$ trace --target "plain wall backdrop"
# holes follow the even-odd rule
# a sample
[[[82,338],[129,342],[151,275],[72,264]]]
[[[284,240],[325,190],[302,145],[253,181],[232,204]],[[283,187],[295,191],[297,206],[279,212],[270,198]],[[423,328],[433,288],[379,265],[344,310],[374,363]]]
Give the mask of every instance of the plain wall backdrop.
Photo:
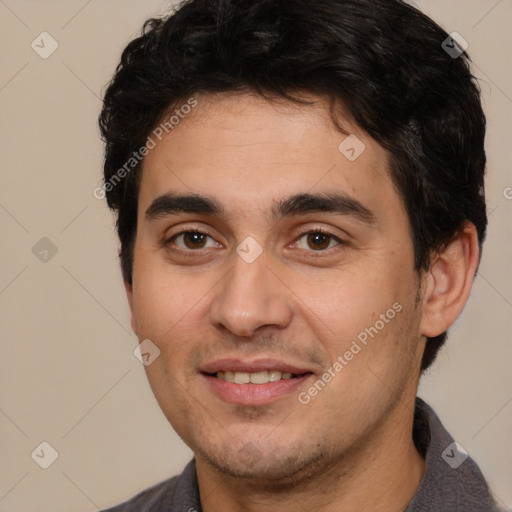
[[[100,185],[103,149],[97,126],[102,94],[127,43],[138,34],[145,19],[169,11],[169,3],[161,0],[0,0],[0,39],[3,47],[0,73],[1,138],[0,232],[2,245],[0,271],[0,455],[0,512],[84,512],[105,508],[126,499],[147,486],[180,472],[192,455],[166,421],[151,393],[142,366],[132,353],[138,342],[130,327],[128,310],[117,259],[117,243],[112,216],[104,202],[93,197],[93,190]],[[501,504],[512,508],[512,385],[510,332],[512,327],[512,58],[512,0],[416,0],[416,4],[448,31],[457,31],[468,41],[476,75],[480,80],[488,123],[487,151],[488,155],[487,198],[490,224],[481,267],[468,306],[451,331],[449,341],[432,370],[423,379],[419,392],[435,409],[453,436],[479,464]],[[41,442],[48,442],[59,456],[47,470],[40,467],[42,449],[48,462],[52,452]]]

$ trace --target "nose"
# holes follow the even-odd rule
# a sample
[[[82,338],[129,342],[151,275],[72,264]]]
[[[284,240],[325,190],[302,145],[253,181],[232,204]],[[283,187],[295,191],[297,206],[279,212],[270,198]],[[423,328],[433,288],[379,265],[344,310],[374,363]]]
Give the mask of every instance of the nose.
[[[226,329],[238,337],[251,337],[260,327],[269,326],[282,329],[288,326],[292,317],[292,309],[289,291],[267,264],[267,260],[263,254],[254,262],[248,263],[236,254],[234,258],[234,264],[232,269],[219,284],[210,308],[210,321],[219,329]]]

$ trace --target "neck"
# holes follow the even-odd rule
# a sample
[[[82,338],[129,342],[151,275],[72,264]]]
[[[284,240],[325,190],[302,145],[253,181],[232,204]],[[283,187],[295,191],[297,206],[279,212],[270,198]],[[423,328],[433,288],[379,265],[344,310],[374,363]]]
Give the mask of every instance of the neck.
[[[226,512],[296,512],[298,503],[306,510],[324,512],[339,511],[354,512],[370,508],[375,512],[402,512],[412,499],[418,488],[425,469],[425,462],[416,449],[412,438],[413,416],[409,411],[414,408],[414,398],[406,404],[401,402],[372,437],[362,442],[363,447],[341,456],[328,467],[319,467],[314,476],[294,486],[285,485],[280,486],[273,482],[257,482],[239,479],[219,473],[200,457],[195,458],[203,512],[213,512],[220,509]]]

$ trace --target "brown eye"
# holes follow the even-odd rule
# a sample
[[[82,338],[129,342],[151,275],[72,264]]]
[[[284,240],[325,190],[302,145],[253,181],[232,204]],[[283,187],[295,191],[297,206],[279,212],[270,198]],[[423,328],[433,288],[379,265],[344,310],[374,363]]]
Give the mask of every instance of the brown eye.
[[[189,250],[193,250],[202,249],[208,247],[212,247],[215,245],[215,241],[208,235],[204,233],[198,232],[183,232],[174,237],[172,241],[175,245],[181,249]]]
[[[322,251],[329,249],[341,243],[341,240],[333,235],[317,231],[303,234],[298,240],[297,245],[298,248],[307,250]]]
[[[206,242],[206,235],[199,233],[192,232],[190,233],[185,233],[183,236],[183,240],[186,246],[191,249],[203,248]]]
[[[322,233],[314,233],[307,236],[307,242],[309,247],[314,250],[320,250],[328,248],[330,243],[330,237]]]

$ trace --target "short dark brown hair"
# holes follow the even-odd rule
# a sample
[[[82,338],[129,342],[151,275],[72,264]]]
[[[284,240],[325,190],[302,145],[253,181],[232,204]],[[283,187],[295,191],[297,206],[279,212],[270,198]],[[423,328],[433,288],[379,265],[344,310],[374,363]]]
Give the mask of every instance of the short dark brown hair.
[[[481,105],[479,89],[470,69],[469,58],[465,52],[447,52],[443,42],[448,40],[452,48],[458,49],[445,31],[420,11],[399,0],[187,0],[167,18],[146,20],[142,34],[127,46],[105,95],[99,125],[106,145],[104,168],[105,184],[110,183],[136,151],[140,148],[165,113],[185,102],[195,93],[212,93],[251,90],[265,97],[276,96],[298,101],[296,94],[306,92],[341,101],[358,125],[385,148],[391,155],[390,175],[405,205],[409,216],[417,271],[428,268],[433,252],[438,251],[468,220],[476,226],[481,248],[485,235],[487,222],[484,189],[485,154],[484,150],[485,120]],[[138,162],[131,171],[123,173],[123,179],[106,189],[107,204],[117,213],[117,227],[121,245],[120,256],[124,279],[131,283],[136,226],[140,167]],[[446,338],[444,333],[428,340],[422,363],[423,371],[431,364]]]

